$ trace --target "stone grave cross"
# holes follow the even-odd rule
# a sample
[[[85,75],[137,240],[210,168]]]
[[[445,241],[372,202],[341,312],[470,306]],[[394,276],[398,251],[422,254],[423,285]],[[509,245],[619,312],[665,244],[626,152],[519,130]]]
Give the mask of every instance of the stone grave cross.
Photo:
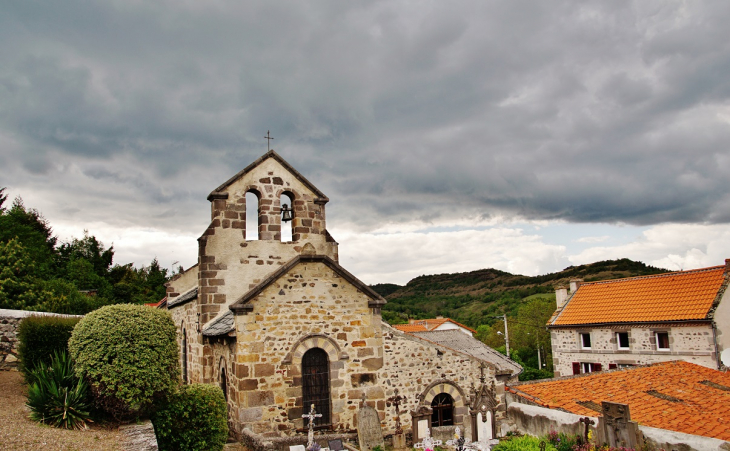
[[[302,418],[309,418],[308,436],[308,440],[307,449],[308,449],[313,445],[314,441],[314,422],[315,418],[322,417],[322,414],[316,413],[315,405],[311,404],[310,412],[308,414],[302,415]]]
[[[463,451],[464,449],[465,439],[461,436],[460,432],[460,428],[457,426],[455,429],[455,438],[446,442],[447,445],[450,446],[454,447],[457,451]]]
[[[387,402],[392,404],[395,408],[396,415],[395,420],[395,425],[396,427],[395,434],[402,434],[403,432],[402,427],[400,421],[400,412],[399,407],[401,402],[405,400],[405,398],[399,395],[399,391],[396,387],[394,396],[387,399]]]
[[[439,446],[444,443],[440,440],[433,440],[430,434],[430,429],[427,428],[423,439],[421,443],[414,444],[414,448],[422,449],[425,451],[434,451],[435,446]]]

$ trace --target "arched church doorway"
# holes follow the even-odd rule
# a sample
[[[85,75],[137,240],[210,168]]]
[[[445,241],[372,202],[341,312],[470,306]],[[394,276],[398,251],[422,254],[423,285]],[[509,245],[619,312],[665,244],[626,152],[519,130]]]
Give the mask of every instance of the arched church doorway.
[[[308,413],[312,404],[314,404],[316,411],[323,415],[315,420],[315,426],[331,424],[330,413],[330,387],[329,360],[328,355],[322,348],[312,348],[305,353],[302,358],[302,381],[303,403],[303,413]]]

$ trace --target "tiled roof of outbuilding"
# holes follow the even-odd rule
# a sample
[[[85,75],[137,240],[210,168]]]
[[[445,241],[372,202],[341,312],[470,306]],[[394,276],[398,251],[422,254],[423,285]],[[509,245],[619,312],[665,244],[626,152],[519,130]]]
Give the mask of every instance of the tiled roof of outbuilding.
[[[717,266],[708,268],[623,279],[584,283],[580,285],[563,308],[549,324],[553,326],[637,322],[653,322],[706,319],[725,281],[724,274],[726,266]]]
[[[429,331],[437,328],[447,322],[452,323],[473,333],[477,332],[473,329],[468,327],[449,318],[439,318],[435,319],[412,320],[409,324],[392,325],[393,327],[401,331],[410,333],[412,332]]]
[[[559,408],[578,415],[595,416],[599,413],[585,405],[599,405],[604,401],[629,404],[631,420],[647,426],[726,440],[730,439],[730,374],[682,361],[674,361],[656,364],[651,366],[594,373],[567,379],[543,382],[530,382],[509,386],[507,390],[539,405],[550,408]]]

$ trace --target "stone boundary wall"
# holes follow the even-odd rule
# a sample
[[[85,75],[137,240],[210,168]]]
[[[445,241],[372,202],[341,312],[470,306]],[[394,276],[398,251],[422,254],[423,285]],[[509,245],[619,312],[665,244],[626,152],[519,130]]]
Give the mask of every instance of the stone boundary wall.
[[[502,436],[511,430],[517,430],[525,434],[536,436],[546,435],[552,430],[569,434],[578,434],[583,435],[584,427],[579,421],[583,416],[547,408],[515,402],[508,404],[506,418],[497,423]],[[683,451],[730,451],[730,442],[702,436],[687,434],[674,431],[655,428],[640,425],[639,427],[645,443],[650,450],[672,450],[679,449]],[[593,435],[598,436],[597,428],[592,425]],[[598,425],[598,417],[593,419]]]
[[[240,442],[250,450],[259,451],[265,450],[288,451],[290,446],[299,445],[307,446],[307,434],[302,434],[294,436],[274,437],[266,437],[255,433],[251,430],[246,428],[242,430],[239,438]],[[330,434],[315,434],[314,440],[322,447],[328,447],[328,440],[341,439],[346,447],[348,441],[357,442],[357,433],[332,433]]]
[[[23,318],[30,316],[54,316],[79,318],[83,316],[79,315],[67,315],[43,312],[16,310],[0,309],[0,370],[4,370],[17,367],[17,347],[18,343],[17,336],[17,329],[20,322]]]

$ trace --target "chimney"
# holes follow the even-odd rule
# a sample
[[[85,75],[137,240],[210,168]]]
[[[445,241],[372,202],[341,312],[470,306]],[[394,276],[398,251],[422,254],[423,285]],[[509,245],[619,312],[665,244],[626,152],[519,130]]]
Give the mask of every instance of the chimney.
[[[556,298],[557,308],[562,308],[565,304],[567,300],[568,296],[567,288],[564,286],[560,286],[556,287]]]
[[[571,294],[575,292],[580,286],[583,282],[583,279],[571,279],[569,282],[570,288],[570,292]]]
[[[730,275],[730,259],[725,259],[725,272],[724,270],[725,275]]]

